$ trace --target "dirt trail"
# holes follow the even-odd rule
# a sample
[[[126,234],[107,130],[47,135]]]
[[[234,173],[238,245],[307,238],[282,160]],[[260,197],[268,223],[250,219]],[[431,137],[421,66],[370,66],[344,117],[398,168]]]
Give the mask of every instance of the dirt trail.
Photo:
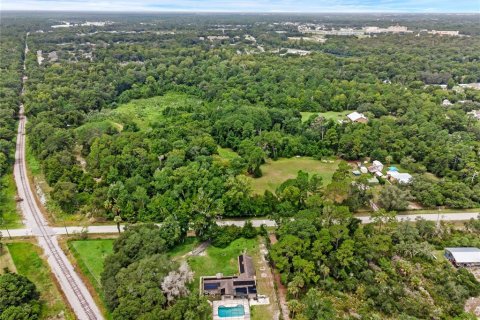
[[[286,287],[282,284],[280,277],[280,274],[275,270],[274,271],[274,277],[277,288],[277,291],[282,314],[284,320],[289,320],[289,311],[287,303],[287,291]],[[270,241],[272,245],[276,243],[277,241],[276,235],[274,233],[270,233],[269,236]]]

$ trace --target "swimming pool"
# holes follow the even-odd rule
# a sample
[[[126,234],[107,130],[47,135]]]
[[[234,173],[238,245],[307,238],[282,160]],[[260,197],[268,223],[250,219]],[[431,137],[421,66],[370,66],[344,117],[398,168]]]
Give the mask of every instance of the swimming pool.
[[[218,309],[218,316],[222,318],[237,317],[246,315],[245,314],[244,305],[237,305],[235,306],[219,306]]]

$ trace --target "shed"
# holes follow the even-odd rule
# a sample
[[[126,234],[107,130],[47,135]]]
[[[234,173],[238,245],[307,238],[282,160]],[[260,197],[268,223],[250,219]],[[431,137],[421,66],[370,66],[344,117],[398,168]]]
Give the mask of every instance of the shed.
[[[360,176],[361,174],[362,173],[358,170],[353,170],[352,173],[356,176]]]
[[[361,166],[360,169],[361,173],[365,174],[368,173],[368,169],[364,166]]]
[[[456,266],[480,266],[480,249],[475,247],[455,247],[451,248],[445,248],[445,257],[450,261]]]
[[[442,103],[443,106],[449,106],[453,104],[448,100],[448,99],[444,99]]]
[[[379,179],[378,181],[377,177],[373,176],[375,177],[373,177],[367,181],[371,184],[375,184],[379,183]]]

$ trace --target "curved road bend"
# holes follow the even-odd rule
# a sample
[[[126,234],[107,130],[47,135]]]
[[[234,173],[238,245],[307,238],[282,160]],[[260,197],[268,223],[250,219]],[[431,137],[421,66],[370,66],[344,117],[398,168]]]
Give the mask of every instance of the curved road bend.
[[[36,202],[29,183],[26,171],[25,152],[25,130],[26,118],[24,115],[24,107],[22,103],[19,112],[19,119],[14,168],[14,174],[18,195],[23,200],[20,205],[24,218],[27,227],[33,235],[37,236],[39,245],[43,248],[48,262],[77,318],[81,320],[95,320],[104,319],[87,288],[78,275],[64,253],[59,246],[55,232],[49,227]],[[25,43],[25,55],[28,51],[28,47]],[[24,75],[23,82],[27,79]],[[22,88],[22,95],[24,92],[24,88]]]

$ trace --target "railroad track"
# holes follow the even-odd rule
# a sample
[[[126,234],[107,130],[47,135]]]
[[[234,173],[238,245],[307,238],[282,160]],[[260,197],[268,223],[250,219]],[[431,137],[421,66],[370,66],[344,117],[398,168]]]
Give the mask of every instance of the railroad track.
[[[35,204],[29,191],[29,184],[26,173],[24,160],[25,140],[25,118],[23,114],[23,110],[21,110],[20,115],[19,132],[17,144],[17,150],[19,150],[19,155],[17,159],[19,168],[19,177],[21,181],[23,190],[25,191],[25,196],[24,200],[30,209],[40,232],[39,236],[43,238],[51,254],[68,283],[71,287],[80,304],[89,320],[94,320],[98,319],[86,299],[76,282],[57,249],[45,227],[43,222],[39,216],[40,213],[36,210]]]
[[[19,195],[23,193],[23,200],[21,206],[24,211],[27,224],[36,229],[40,244],[49,258],[49,262],[52,268],[52,271],[56,276],[63,290],[65,295],[76,315],[78,319],[85,320],[98,320],[103,319],[101,314],[85,286],[82,287],[81,279],[75,273],[67,258],[60,248],[53,232],[49,232],[48,227],[35,201],[27,176],[25,157],[25,128],[26,118],[24,114],[24,107],[22,103],[19,112],[19,123],[17,135],[15,165],[15,179]],[[24,74],[22,88],[22,96],[26,90],[24,84],[26,77]],[[28,47],[25,43],[25,53],[28,53]],[[24,71],[26,68],[24,61]]]

